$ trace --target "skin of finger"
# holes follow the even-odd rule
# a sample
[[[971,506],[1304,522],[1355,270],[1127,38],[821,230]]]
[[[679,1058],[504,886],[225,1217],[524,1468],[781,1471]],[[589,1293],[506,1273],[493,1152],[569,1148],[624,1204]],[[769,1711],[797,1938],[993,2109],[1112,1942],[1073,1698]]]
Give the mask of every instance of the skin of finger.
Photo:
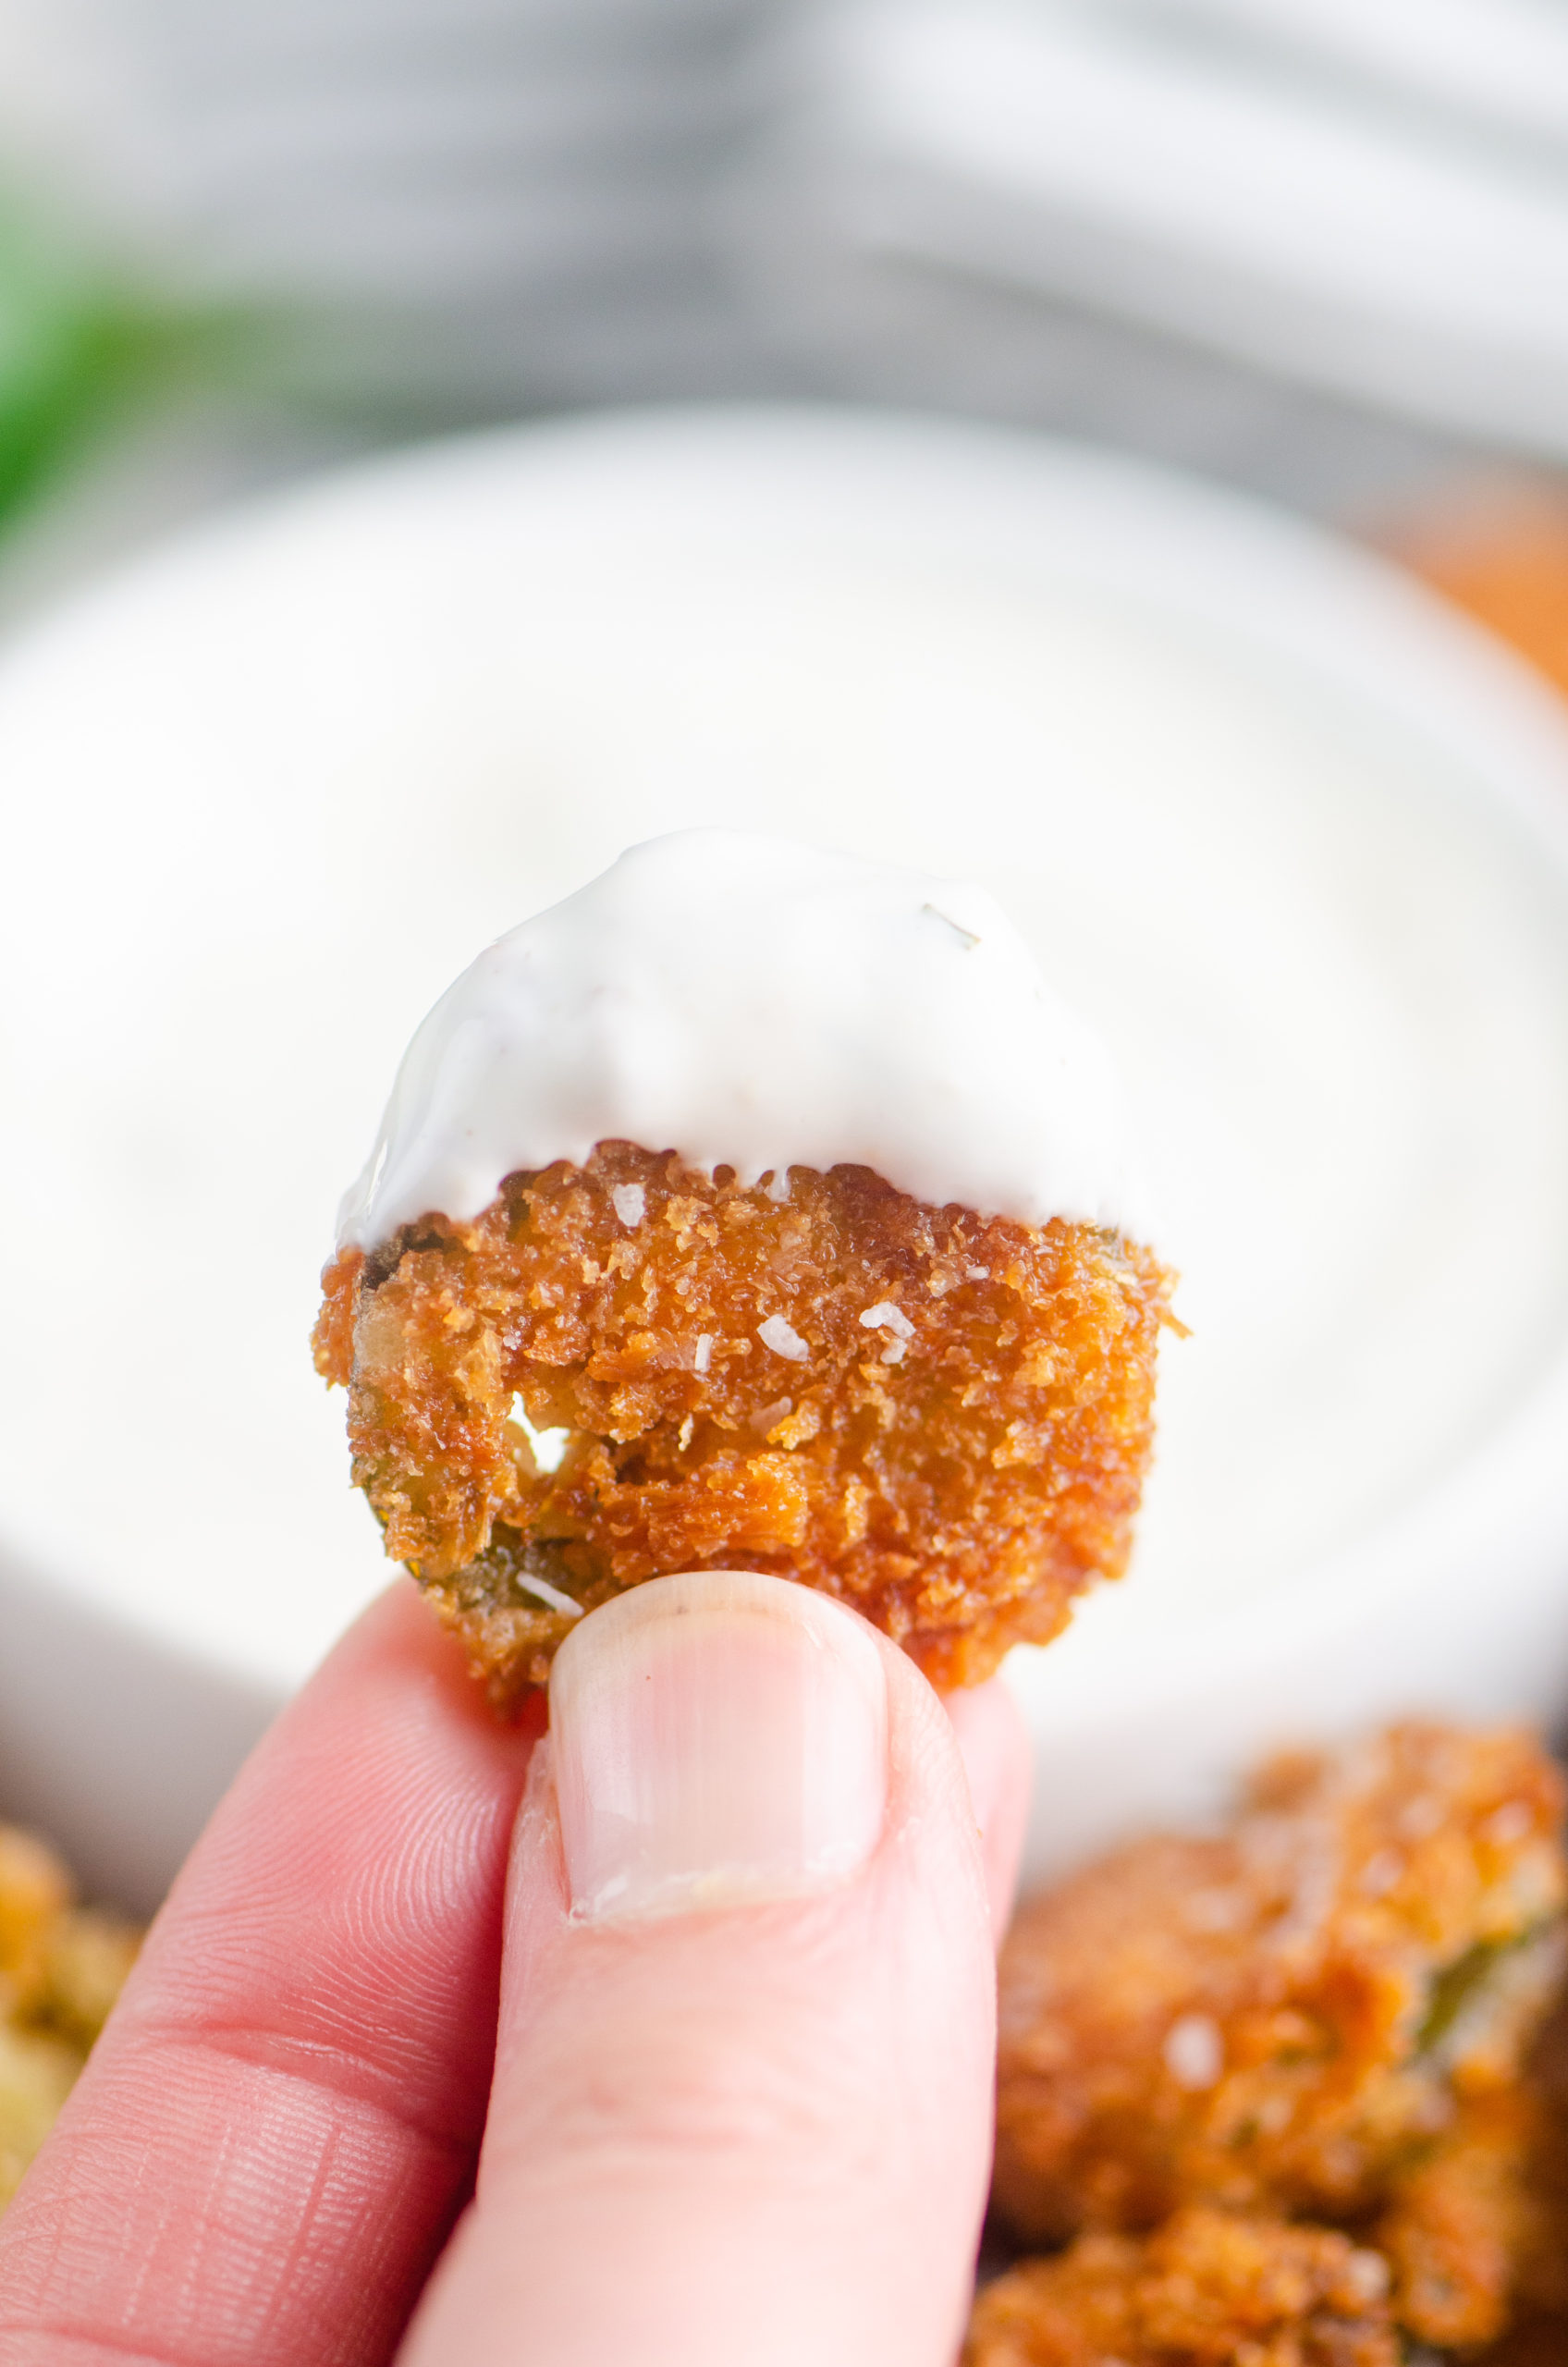
[[[1001,1679],[994,1679],[983,1686],[944,1696],[944,1703],[962,1758],[978,1829],[995,1943],[999,1945],[1011,1920],[1016,1894],[1028,1814],[1032,1769],[1032,1747],[1026,1720],[1014,1696]]]
[[[843,1887],[810,1899],[597,1928],[571,1922],[546,1746],[537,1760],[513,1846],[497,2072],[477,2193],[414,2322],[400,2367],[589,2367],[631,2358],[648,2367],[949,2367],[959,2341],[989,2168],[995,2016],[995,1956],[977,1822],[951,1723],[913,1663],[878,1638],[888,1671],[891,1780],[884,1835],[869,1864]]]
[[[507,1854],[533,1736],[496,1726],[450,1645],[404,1581],[366,1614],[259,1746],[198,1844],[58,2127],[0,2225],[0,2360],[6,2367],[381,2367],[395,2349],[414,2300],[472,2184],[491,2071]]]

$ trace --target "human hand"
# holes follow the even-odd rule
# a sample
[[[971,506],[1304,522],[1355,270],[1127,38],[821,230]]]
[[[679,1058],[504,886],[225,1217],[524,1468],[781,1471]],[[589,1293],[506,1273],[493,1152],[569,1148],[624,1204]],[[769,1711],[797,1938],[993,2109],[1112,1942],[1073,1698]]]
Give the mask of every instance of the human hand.
[[[256,1751],[193,1854],[61,2122],[0,2226],[0,2367],[949,2367],[960,2338],[988,2165],[994,2025],[993,1929],[1006,1917],[1022,1830],[1027,1758],[1016,1711],[995,1685],[942,1705],[903,1655],[839,1606],[784,1580],[715,1574],[651,1582],[584,1621],[557,1663],[550,1733],[496,1726],[409,1586],[397,1587],[350,1633]]]

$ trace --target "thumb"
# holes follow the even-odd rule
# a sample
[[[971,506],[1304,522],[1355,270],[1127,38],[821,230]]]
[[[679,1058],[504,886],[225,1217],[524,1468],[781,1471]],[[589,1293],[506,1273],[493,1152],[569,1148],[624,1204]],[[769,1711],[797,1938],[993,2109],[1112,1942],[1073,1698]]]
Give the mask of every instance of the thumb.
[[[560,1651],[551,1684],[551,1735],[537,1754],[513,1845],[498,2056],[477,2192],[409,2335],[403,2367],[600,2367],[612,2360],[670,2367],[949,2367],[961,2335],[989,2164],[995,1961],[978,1822],[1015,1829],[1015,1801],[972,1805],[961,1751],[940,1702],[910,1662],[850,1611],[798,1585],[754,1574],[713,1572],[647,1582],[591,1615]],[[974,1702],[966,1710],[968,1762],[1016,1796],[1023,1768],[1000,1701],[1005,1740],[987,1746]]]

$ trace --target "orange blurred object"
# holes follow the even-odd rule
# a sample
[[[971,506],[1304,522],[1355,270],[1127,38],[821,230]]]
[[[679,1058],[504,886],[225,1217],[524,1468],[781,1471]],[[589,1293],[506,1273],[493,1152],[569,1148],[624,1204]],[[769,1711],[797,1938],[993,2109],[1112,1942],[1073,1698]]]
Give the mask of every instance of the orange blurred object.
[[[1388,549],[1436,588],[1513,645],[1560,688],[1568,693],[1568,485],[1548,481],[1475,496],[1449,515],[1380,537]]]

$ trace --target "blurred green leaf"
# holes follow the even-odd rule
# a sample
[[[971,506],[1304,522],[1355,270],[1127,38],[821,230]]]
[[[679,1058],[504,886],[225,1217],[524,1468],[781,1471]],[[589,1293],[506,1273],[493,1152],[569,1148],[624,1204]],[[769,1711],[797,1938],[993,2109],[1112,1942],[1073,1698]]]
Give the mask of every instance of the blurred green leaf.
[[[39,232],[23,216],[0,211],[0,529],[64,471],[92,441],[135,407],[197,376],[223,339],[222,325],[212,317],[178,307]]]

